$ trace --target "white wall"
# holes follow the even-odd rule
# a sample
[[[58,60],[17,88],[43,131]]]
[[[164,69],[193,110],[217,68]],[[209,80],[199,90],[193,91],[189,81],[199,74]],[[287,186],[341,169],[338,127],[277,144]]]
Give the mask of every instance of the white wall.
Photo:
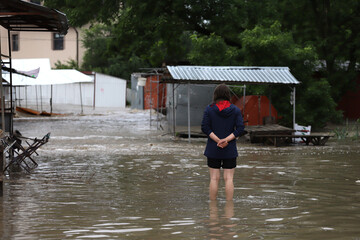
[[[107,75],[99,73],[96,73],[95,86],[96,84],[95,99],[95,107],[118,107],[125,108],[126,104],[126,80]]]
[[[95,95],[95,107],[111,107],[126,108],[126,80],[99,73],[96,73],[96,77],[95,82],[96,86]],[[37,106],[38,111],[50,111],[51,85],[36,85],[38,86],[16,87],[16,106],[31,107]],[[73,83],[71,84],[61,84],[53,85],[52,88],[53,93],[52,96],[53,105],[62,104],[81,105],[80,92],[80,83]],[[89,83],[81,83],[82,104],[85,106],[94,106],[94,82]]]

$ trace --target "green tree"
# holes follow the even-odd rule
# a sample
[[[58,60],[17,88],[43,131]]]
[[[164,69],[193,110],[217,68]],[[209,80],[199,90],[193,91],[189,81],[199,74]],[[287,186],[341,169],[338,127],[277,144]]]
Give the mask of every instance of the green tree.
[[[279,18],[285,29],[292,32],[297,43],[305,43],[310,42],[315,48],[319,58],[321,61],[317,69],[321,74],[322,77],[327,79],[331,87],[330,92],[336,102],[345,92],[345,91],[354,86],[356,73],[356,64],[359,60],[360,54],[360,1],[356,0],[342,1],[332,0],[316,1],[318,0],[304,1],[281,0],[278,6],[279,12]]]
[[[192,64],[201,65],[216,66],[220,66],[237,65],[239,62],[239,50],[235,47],[229,46],[225,43],[224,39],[219,36],[212,34],[209,36],[199,36],[194,34],[190,37],[192,42],[190,50],[188,54],[188,59]]]
[[[172,64],[223,65],[288,66],[295,77],[302,82],[297,91],[297,106],[299,123],[311,123],[321,127],[327,120],[339,118],[334,104],[354,83],[353,79],[356,74],[356,63],[359,59],[360,29],[360,2],[356,0],[343,1],[333,0],[320,1],[316,0],[303,1],[283,0],[206,0],[202,1],[194,0],[151,0],[147,1],[137,0],[81,0],[77,1],[67,0],[45,0],[46,5],[57,8],[65,12],[74,26],[80,26],[88,22],[103,23],[100,28],[94,24],[85,39],[85,45],[88,49],[84,61],[84,67],[90,70],[98,70],[128,79],[131,72],[140,67],[160,67],[164,62]],[[292,119],[288,87],[272,87],[274,103],[286,120]],[[268,94],[270,88],[250,86],[249,92]],[[322,102],[322,111],[311,106],[311,101]],[[315,70],[320,77],[313,79]]]
[[[69,59],[71,60],[66,61],[66,63],[62,63],[62,62],[58,60],[55,64],[55,68],[58,69],[75,69],[80,70],[78,64],[74,59]]]
[[[44,4],[48,7],[57,9],[66,13],[68,19],[71,26],[79,27],[84,25],[90,22],[101,22],[108,23],[114,20],[119,13],[119,11],[123,6],[123,1],[119,0],[57,0],[44,0]]]
[[[83,68],[89,70],[101,72],[105,73],[108,67],[108,61],[109,57],[108,55],[108,51],[110,40],[113,37],[111,33],[111,27],[103,24],[94,24],[90,29],[85,31],[85,36],[83,42],[84,47],[87,49],[84,56]]]
[[[326,80],[322,79],[319,80],[312,77],[317,58],[315,48],[309,44],[303,46],[295,42],[293,35],[289,32],[284,32],[281,28],[281,24],[277,21],[268,27],[259,25],[240,34],[243,45],[241,52],[244,60],[244,65],[255,66],[253,65],[266,66],[286,66],[290,68],[292,73],[302,83],[297,87],[296,102],[297,115],[296,119],[299,124],[311,124],[315,129],[324,127],[327,122],[333,119],[337,119],[338,115],[335,109],[336,106],[330,94],[330,87]],[[282,123],[292,127],[292,107],[290,103],[290,97],[291,89],[287,86],[277,86],[269,88],[268,86],[248,86],[248,94],[259,94],[270,95],[270,90],[273,104],[283,118]],[[313,103],[322,103],[315,107]]]

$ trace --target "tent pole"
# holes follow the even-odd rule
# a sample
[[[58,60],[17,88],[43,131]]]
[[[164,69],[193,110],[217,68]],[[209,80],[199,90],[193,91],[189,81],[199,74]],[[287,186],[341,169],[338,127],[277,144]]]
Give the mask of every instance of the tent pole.
[[[38,98],[37,85],[35,85],[36,98],[36,102],[37,112],[39,110],[38,103]]]
[[[190,82],[188,82],[187,90],[188,92],[188,140],[190,144],[191,141],[191,131],[190,116]]]
[[[25,86],[25,103],[26,109],[28,106],[28,101],[27,94],[28,86]]]
[[[19,89],[18,91],[16,85],[14,88],[15,99],[14,104],[15,104],[14,108],[17,108],[15,107],[19,105],[20,106],[21,106],[20,103],[20,96]],[[19,96],[17,96],[18,93]]]
[[[79,82],[80,93],[80,97],[81,109],[81,114],[83,114],[83,108],[82,95],[81,82]]]
[[[40,84],[40,99],[41,107],[41,111],[43,111],[43,104],[41,103],[43,103],[42,99],[43,101],[42,96],[42,87]]]
[[[53,85],[51,85],[51,90],[50,105],[50,112],[52,115],[53,107]]]

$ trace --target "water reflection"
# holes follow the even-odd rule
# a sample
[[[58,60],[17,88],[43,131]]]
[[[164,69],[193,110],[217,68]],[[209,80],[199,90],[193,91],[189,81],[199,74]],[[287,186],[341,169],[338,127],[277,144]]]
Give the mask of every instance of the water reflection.
[[[236,223],[233,222],[231,218],[234,216],[234,202],[232,201],[226,201],[224,208],[223,214],[219,213],[218,205],[218,201],[214,200],[209,202],[209,211],[210,209],[209,218],[209,239],[213,240],[218,239],[230,239],[237,238],[238,236],[234,230],[232,228],[236,226]]]

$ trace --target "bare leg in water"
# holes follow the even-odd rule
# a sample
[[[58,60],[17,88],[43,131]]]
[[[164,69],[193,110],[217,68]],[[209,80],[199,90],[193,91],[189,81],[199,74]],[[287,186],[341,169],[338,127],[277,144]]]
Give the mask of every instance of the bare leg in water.
[[[226,199],[227,201],[231,201],[233,200],[234,190],[233,178],[235,170],[235,168],[231,169],[224,169],[224,175],[225,187]]]
[[[209,193],[210,200],[216,200],[217,196],[218,188],[220,177],[220,169],[210,168],[209,167],[210,176]]]

